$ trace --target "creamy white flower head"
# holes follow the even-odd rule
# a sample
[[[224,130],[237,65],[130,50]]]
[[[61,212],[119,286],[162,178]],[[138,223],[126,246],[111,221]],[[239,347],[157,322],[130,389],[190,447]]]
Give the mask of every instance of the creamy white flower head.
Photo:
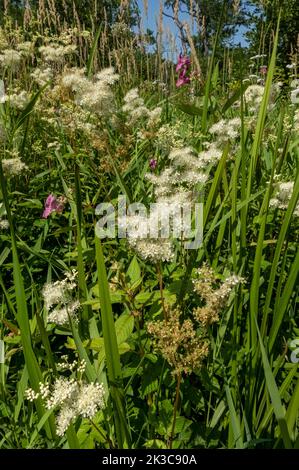
[[[30,41],[26,41],[18,44],[17,47],[18,51],[20,51],[22,55],[26,57],[27,56],[33,53],[34,48],[34,44]]]
[[[198,168],[203,168],[210,164],[213,165],[217,163],[220,159],[222,155],[223,152],[217,147],[215,143],[209,143],[206,150],[204,150],[198,154],[198,162],[197,164]]]
[[[17,51],[12,49],[5,49],[0,55],[0,65],[1,63],[3,67],[11,67],[13,68],[18,65],[21,60],[21,56],[20,52]]]
[[[29,102],[30,98],[29,94],[26,90],[22,90],[22,91],[10,94],[8,98],[8,101],[11,107],[21,110],[25,108]]]
[[[4,219],[0,218],[0,230],[5,230],[9,229],[9,223],[7,219]]]
[[[6,102],[8,97],[7,96],[5,92],[5,88],[3,80],[0,80],[0,103],[2,104]]]
[[[62,46],[58,44],[53,43],[48,45],[39,47],[39,51],[41,54],[44,60],[48,62],[54,62],[58,63],[63,61],[64,60],[64,56],[75,53],[77,49],[77,46],[72,44],[64,46]]]
[[[48,322],[53,322],[62,325],[68,323],[70,317],[76,321],[77,317],[76,315],[80,305],[79,301],[73,299],[72,292],[77,286],[75,280],[77,276],[77,272],[74,270],[69,273],[65,273],[65,277],[63,280],[52,283],[47,283],[44,287],[42,291],[45,307],[48,312]]]
[[[16,157],[18,158],[4,159],[2,161],[2,165],[4,173],[8,176],[16,176],[29,168],[27,166],[20,158]]]
[[[74,301],[68,303],[64,306],[60,308],[58,307],[52,310],[51,311],[48,315],[47,319],[48,323],[55,323],[58,325],[64,325],[68,323],[69,322],[69,318],[70,316],[73,320],[77,321],[77,311],[79,310],[80,306],[80,302],[78,301]]]
[[[69,426],[76,418],[76,410],[73,408],[69,406],[65,405],[61,409],[56,419],[56,427],[57,425],[56,431],[58,436],[63,436],[67,430]]]
[[[250,112],[257,112],[262,101],[265,89],[264,86],[255,84],[257,85],[252,85],[247,88],[244,94],[245,100],[248,106]]]
[[[228,139],[236,139],[239,135],[239,130],[241,125],[241,121],[240,118],[232,118],[234,119],[226,120],[222,119],[210,127],[209,131],[212,135],[213,134],[217,135],[219,137],[220,141],[225,141]]]
[[[99,81],[110,86],[115,84],[119,79],[119,74],[116,74],[114,69],[113,67],[109,67],[109,68],[102,69],[101,71],[97,73],[96,78]]]
[[[34,70],[30,75],[36,83],[40,86],[44,86],[47,82],[53,78],[53,72],[51,68],[47,67],[48,68],[39,69],[41,68],[35,68]]]
[[[157,263],[161,261],[169,262],[173,260],[174,254],[173,244],[170,240],[161,238],[159,239],[128,239],[129,245],[145,260],[147,260],[153,263]]]
[[[65,74],[62,79],[62,84],[66,87],[70,88],[75,94],[75,103],[82,107],[82,108],[94,113],[104,116],[108,116],[115,110],[114,95],[110,87],[118,80],[118,75],[114,73],[113,67],[100,71],[93,80],[90,79],[85,76],[85,70],[81,69],[74,69]]]
[[[273,197],[270,199],[269,204],[270,207],[276,209],[274,208],[285,210],[287,209],[294,189],[294,184],[293,180],[288,182],[277,182],[274,186],[274,190]],[[294,210],[293,214],[295,217],[299,217],[299,201]]]
[[[86,418],[92,418],[96,413],[98,409],[102,409],[104,406],[104,388],[102,384],[89,383],[91,384],[83,384],[80,389],[80,391],[77,398],[76,409],[79,415]]]
[[[91,383],[87,384],[79,380],[72,378],[59,377],[55,381],[53,385],[39,383],[39,393],[31,389],[27,389],[25,393],[27,399],[31,401],[35,400],[40,397],[45,401],[45,405],[47,409],[59,408],[59,412],[56,418],[57,430],[57,434],[62,437],[71,423],[80,416],[83,418],[93,418],[96,413],[105,406],[104,396],[105,396],[104,388],[102,384]]]

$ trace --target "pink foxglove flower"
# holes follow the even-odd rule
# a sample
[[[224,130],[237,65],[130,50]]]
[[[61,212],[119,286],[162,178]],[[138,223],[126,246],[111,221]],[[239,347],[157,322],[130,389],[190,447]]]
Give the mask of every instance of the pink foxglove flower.
[[[64,208],[65,199],[62,197],[56,198],[53,194],[49,194],[45,202],[45,207],[42,216],[44,218],[48,218],[49,215],[53,212],[62,212]]]

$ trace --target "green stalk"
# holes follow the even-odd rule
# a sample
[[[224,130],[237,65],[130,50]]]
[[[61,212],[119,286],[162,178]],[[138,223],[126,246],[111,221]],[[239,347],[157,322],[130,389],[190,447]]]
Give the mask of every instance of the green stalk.
[[[99,295],[100,299],[102,326],[109,386],[114,410],[113,411],[116,435],[118,444],[118,448],[122,449],[131,447],[131,439],[130,432],[126,418],[125,398],[122,381],[121,366],[116,333],[112,309],[107,276],[101,242],[97,236],[95,236],[96,257],[98,276]]]
[[[33,350],[32,345],[27,306],[26,298],[22,275],[18,254],[16,239],[10,207],[4,174],[3,175],[2,163],[0,163],[0,180],[4,203],[10,228],[13,264],[13,275],[16,298],[17,309],[16,310],[16,318],[21,334],[21,338],[26,366],[28,371],[30,383],[33,389],[37,392],[39,389],[39,383],[43,381],[41,370]],[[55,439],[55,426],[53,414],[52,413],[43,425],[45,429],[48,438]],[[40,420],[41,420],[46,411],[40,397],[36,401],[37,412]]]

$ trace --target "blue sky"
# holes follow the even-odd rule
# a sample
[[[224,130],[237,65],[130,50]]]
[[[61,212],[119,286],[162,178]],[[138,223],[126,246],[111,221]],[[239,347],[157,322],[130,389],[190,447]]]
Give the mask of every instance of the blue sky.
[[[144,4],[143,0],[137,0],[140,8],[142,19],[143,27],[146,31],[147,28],[151,30],[156,34],[157,30],[157,24],[159,16],[160,0],[148,0],[148,14],[147,16],[144,10]],[[176,44],[179,52],[180,45],[178,28],[174,24],[173,20],[164,16],[163,19],[163,24],[165,29],[169,28],[174,35],[176,39]],[[239,30],[236,35],[233,42],[236,44],[241,43],[242,47],[247,45],[246,39],[244,37],[244,32],[247,30],[243,28],[239,28]],[[190,17],[186,14],[180,14],[180,20],[185,21],[190,21]],[[173,12],[165,7],[164,6],[164,10],[167,14]],[[164,55],[168,56],[167,49],[164,53]]]

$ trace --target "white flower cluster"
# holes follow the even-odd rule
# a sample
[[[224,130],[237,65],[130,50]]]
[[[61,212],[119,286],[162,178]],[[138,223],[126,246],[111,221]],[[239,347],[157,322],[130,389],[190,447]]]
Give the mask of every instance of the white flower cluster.
[[[173,148],[183,147],[184,143],[184,139],[181,136],[180,132],[181,126],[181,122],[177,122],[173,124],[167,123],[160,127],[156,133],[155,142],[157,149],[161,151],[168,152]]]
[[[57,435],[62,436],[73,421],[80,416],[84,418],[93,418],[99,409],[103,409],[105,403],[104,398],[105,392],[102,384],[91,383],[87,384],[72,378],[59,377],[55,381],[53,385],[39,383],[40,388],[38,393],[31,389],[27,389],[25,393],[28,400],[31,401],[35,400],[40,396],[45,403],[47,409],[59,408],[59,412],[56,418],[57,430]]]
[[[211,126],[209,130],[210,133],[216,135],[218,139],[218,143],[220,144],[227,141],[229,139],[233,140],[237,138],[239,135],[240,128],[241,124],[241,122],[240,118],[232,118],[234,119],[226,120],[222,119]]]
[[[29,94],[25,90],[21,90],[20,92],[13,93],[8,96],[8,101],[11,107],[21,110],[25,108],[29,102],[30,98]]]
[[[134,125],[138,121],[143,119],[147,121],[147,125],[149,128],[153,128],[159,124],[161,117],[162,107],[157,107],[152,110],[150,110],[146,107],[143,99],[139,95],[138,88],[133,88],[127,93],[124,98],[124,104],[122,108],[123,112],[127,113],[129,118],[128,121],[128,125]]]
[[[77,276],[77,272],[74,270],[69,273],[65,273],[65,278],[61,281],[56,281],[53,283],[47,283],[44,287],[42,293],[46,309],[48,310],[48,323],[52,322],[58,325],[63,325],[69,323],[69,317],[76,321],[77,319],[77,312],[80,306],[80,302],[77,300],[73,300],[72,292],[77,286],[75,280]]]
[[[16,176],[20,174],[25,170],[29,168],[27,166],[18,156],[17,158],[3,159],[2,160],[2,166],[4,173],[8,176]]]
[[[25,57],[29,56],[33,53],[34,47],[34,43],[30,41],[26,41],[18,44],[17,47],[18,51]]]
[[[9,227],[9,223],[7,219],[0,218],[0,230],[7,230]]]
[[[257,113],[258,111],[263,98],[264,92],[264,86],[256,84],[252,85],[250,85],[246,90],[244,94],[244,97],[249,111],[253,113]]]
[[[251,57],[250,60],[259,60],[259,59],[267,57],[267,55],[265,54],[258,54],[256,55]]]
[[[196,155],[192,148],[188,147],[184,147],[182,148],[173,149],[170,153],[168,158],[169,158],[171,165],[167,167],[158,175],[150,173],[146,174],[145,177],[154,184],[155,195],[158,200],[161,197],[171,196],[175,193],[180,193],[180,190],[189,190],[194,188],[198,184],[204,184],[207,180],[207,175],[203,171],[204,164],[202,159]]]
[[[145,176],[154,186],[155,203],[151,205],[150,215],[143,213],[136,215],[132,214],[118,221],[121,229],[126,228],[129,245],[144,259],[154,263],[161,261],[173,261],[174,254],[172,237],[180,238],[188,235],[185,231],[185,220],[181,210],[186,208],[187,218],[194,198],[193,194],[195,189],[205,184],[208,178],[207,174],[204,170],[207,165],[207,161],[213,161],[212,154],[218,159],[220,154],[216,148],[210,148],[210,156],[205,153],[196,155],[192,148],[187,147],[173,149],[169,155],[169,166],[162,170],[160,174],[147,173]]]
[[[294,79],[296,80],[292,80],[291,85],[292,90],[291,91],[291,102],[294,104],[299,104],[299,79]]]
[[[76,52],[77,46],[72,44],[63,46],[55,43],[53,43],[48,45],[39,47],[39,51],[46,62],[55,62],[57,63],[62,62],[65,56]]]
[[[91,80],[85,76],[83,69],[74,69],[65,74],[62,79],[63,86],[70,89],[75,95],[75,103],[89,111],[101,115],[109,115],[115,110],[114,101],[114,95],[111,86],[119,79],[119,75],[115,73],[113,68],[111,67],[102,70]]]
[[[9,67],[14,68],[18,65],[22,58],[21,53],[13,49],[5,49],[0,55],[0,64],[4,67]]]
[[[77,373],[82,374],[85,370],[86,366],[86,362],[84,359],[80,361],[79,366],[77,360],[74,360],[74,361],[70,363],[68,360],[68,356],[66,355],[62,355],[61,358],[62,362],[57,363],[57,368],[62,369],[60,370],[77,371]]]
[[[290,201],[294,187],[294,182],[279,182],[275,183],[274,188],[275,188],[274,193],[274,197],[270,199],[269,204],[270,208],[276,208],[286,210]],[[293,214],[295,217],[299,217],[299,201],[294,210]]]
[[[33,72],[30,75],[35,82],[40,86],[44,86],[47,82],[53,78],[53,73],[51,68],[48,67],[43,69],[39,68],[35,68]]]

